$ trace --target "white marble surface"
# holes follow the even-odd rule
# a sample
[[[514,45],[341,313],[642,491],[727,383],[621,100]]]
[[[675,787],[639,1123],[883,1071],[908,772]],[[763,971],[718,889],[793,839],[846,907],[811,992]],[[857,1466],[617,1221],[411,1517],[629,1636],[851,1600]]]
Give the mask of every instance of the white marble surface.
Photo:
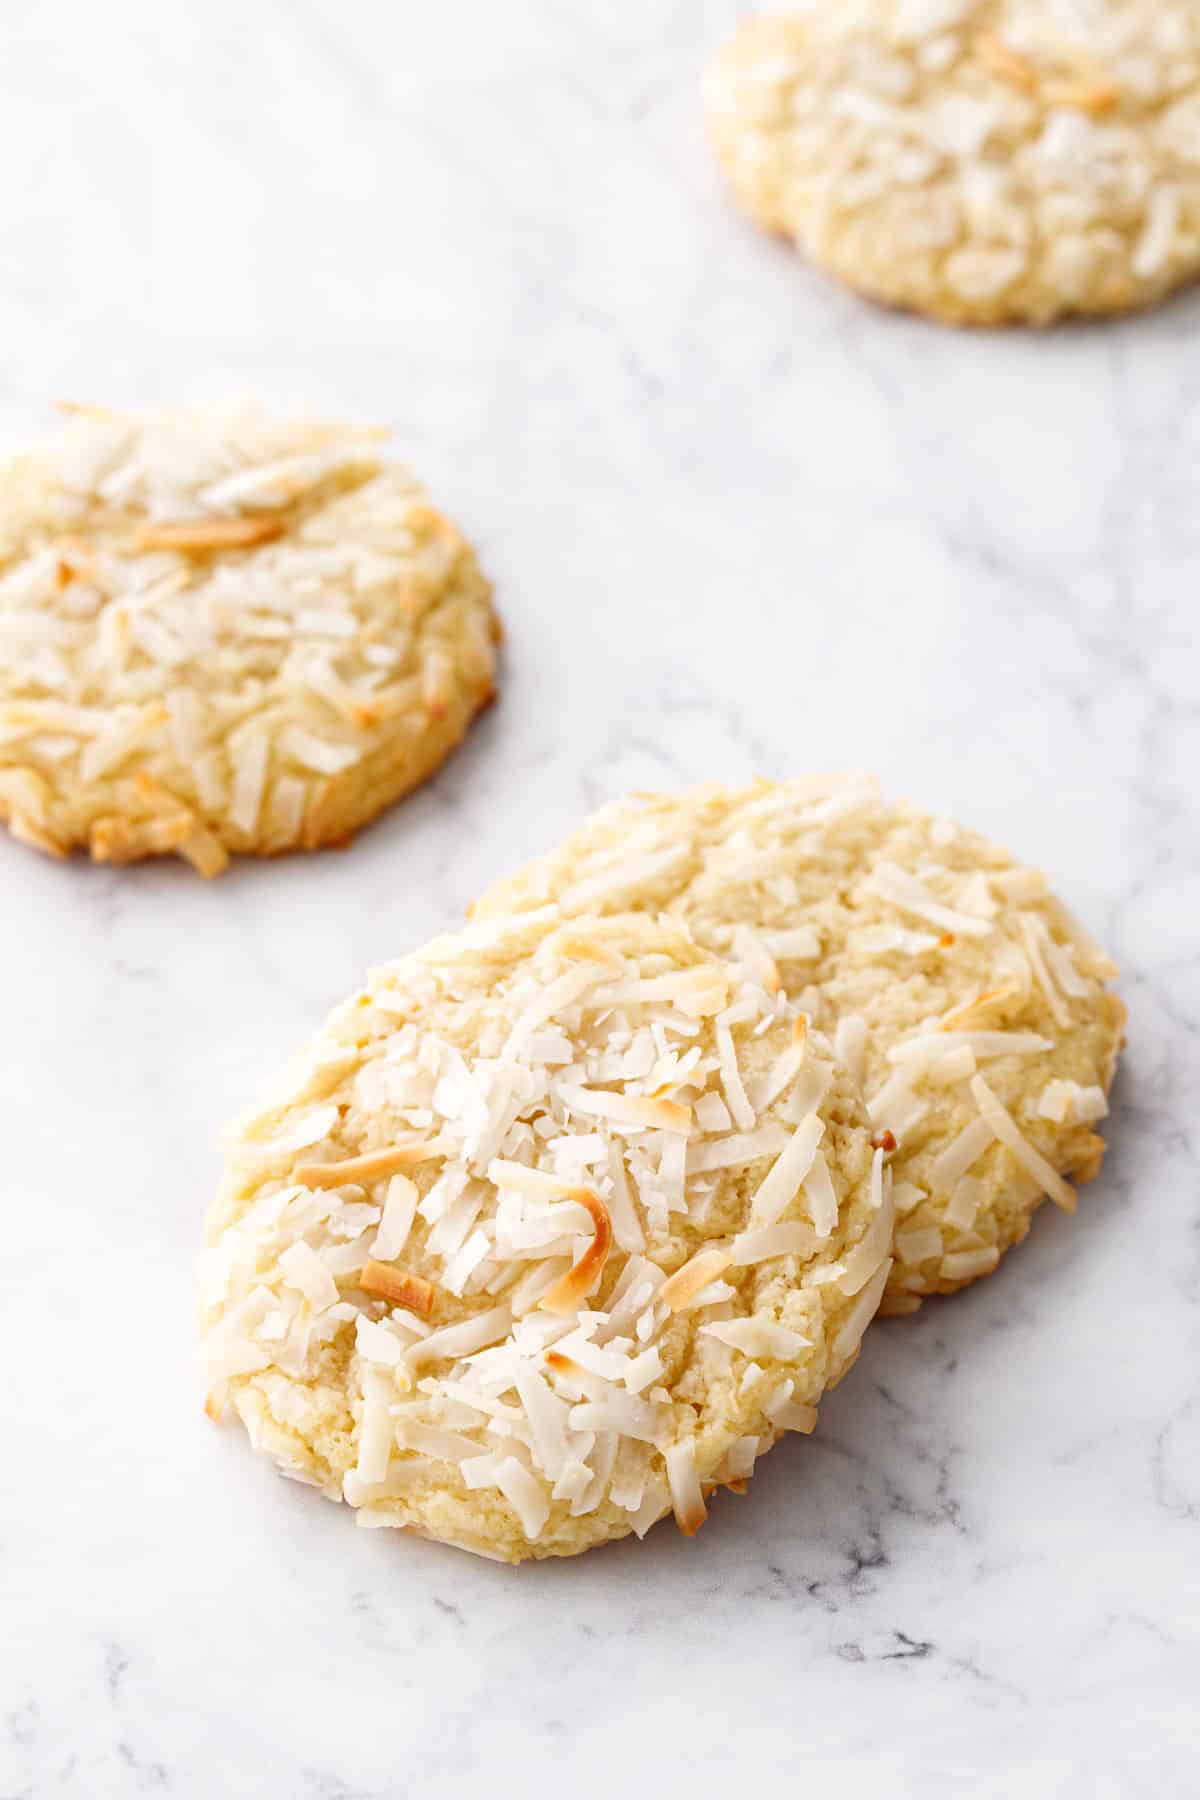
[[[211,887],[178,866],[120,872],[52,864],[1,841],[5,1253],[1,1265],[0,1796],[372,1800],[411,1795],[708,1793],[1117,1797],[1195,1792],[1200,1522],[1200,1239],[1197,1235],[1200,640],[1197,618],[1200,296],[1130,324],[1042,336],[959,336],[864,309],[746,228],[727,203],[701,137],[698,72],[739,9],[721,0],[460,0],[40,4],[6,17],[0,96],[5,275],[0,291],[5,432],[40,430],[55,396],[147,403],[238,392],[391,420],[405,455],[480,544],[510,626],[503,700],[437,782],[342,855],[238,870]],[[1105,1170],[1072,1222],[1045,1209],[1028,1244],[968,1295],[876,1329],[813,1442],[788,1443],[690,1545],[668,1529],[568,1565],[509,1571],[353,1525],[201,1418],[191,1272],[223,1120],[364,968],[457,919],[476,888],[624,787],[852,763],[879,767],[892,790],[958,813],[1045,866],[1123,963],[1132,1025]]]

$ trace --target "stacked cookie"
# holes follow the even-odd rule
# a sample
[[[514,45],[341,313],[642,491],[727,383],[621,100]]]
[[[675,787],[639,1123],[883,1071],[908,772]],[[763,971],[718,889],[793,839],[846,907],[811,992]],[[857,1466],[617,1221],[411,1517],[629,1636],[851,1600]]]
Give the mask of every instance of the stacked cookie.
[[[783,1432],[812,1430],[821,1393],[847,1370],[875,1311],[905,1312],[993,1270],[1046,1195],[1068,1210],[1104,1154],[1098,1134],[1125,1021],[1108,962],[1035,870],[953,823],[885,804],[872,782],[849,776],[627,800],[597,815],[557,850],[486,894],[467,929],[379,972],[344,1006],[235,1137],[202,1268],[210,1411],[231,1406],[284,1471],[352,1504],[362,1524],[400,1526],[507,1561],[568,1553],[648,1527],[668,1512],[694,1533],[714,1487],[739,1487]]]

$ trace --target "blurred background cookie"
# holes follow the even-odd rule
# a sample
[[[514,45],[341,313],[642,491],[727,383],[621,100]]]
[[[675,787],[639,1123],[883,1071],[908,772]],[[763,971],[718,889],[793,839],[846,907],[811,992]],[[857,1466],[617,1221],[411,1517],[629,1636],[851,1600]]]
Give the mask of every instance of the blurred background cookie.
[[[1087,6],[1050,5],[1046,0],[813,0],[745,24],[712,67],[706,86],[707,115],[717,152],[741,203],[761,226],[790,238],[812,261],[874,299],[963,324],[1045,323],[1065,314],[1116,314],[1159,300],[1200,268],[1200,10],[1171,0],[1094,0]]]

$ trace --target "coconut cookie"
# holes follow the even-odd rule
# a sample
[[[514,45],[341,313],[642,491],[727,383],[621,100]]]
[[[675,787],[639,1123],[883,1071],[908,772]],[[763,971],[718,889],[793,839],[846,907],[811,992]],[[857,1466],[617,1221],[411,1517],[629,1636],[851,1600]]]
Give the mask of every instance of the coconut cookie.
[[[231,852],[267,854],[340,842],[439,766],[493,694],[496,625],[488,587],[468,546],[405,473],[382,459],[379,432],[338,424],[275,422],[245,408],[140,417],[77,411],[53,446],[14,460],[0,474],[0,815],[15,836],[55,855],[85,845],[96,860],[120,862],[175,852],[207,876],[221,872]]]
[[[713,67],[706,88],[707,113],[718,154],[739,199],[758,223],[793,240],[814,262],[872,298],[958,324],[1047,323],[1065,314],[1114,314],[1158,301],[1200,269],[1200,8],[1180,0],[1089,0],[1085,5],[1026,0],[810,0],[783,14],[746,23]]]
[[[896,1257],[884,1310],[909,1312],[928,1293],[952,1291],[995,1268],[1002,1253],[1024,1237],[1044,1195],[1071,1211],[1077,1199],[1066,1177],[1085,1183],[1098,1172],[1105,1144],[1092,1127],[1102,1118],[1127,1015],[1105,983],[1117,972],[1048,889],[1044,877],[978,835],[911,809],[885,805],[871,782],[850,776],[633,798],[602,810],[554,852],[486,894],[473,910],[484,919],[554,900],[565,914],[614,907],[679,914],[703,943],[732,954],[769,990],[778,982],[827,1031],[863,1081],[873,1125],[895,1149]]]
[[[699,1528],[713,1484],[740,1484],[784,1430],[811,1431],[818,1397],[850,1364],[887,1281],[893,1220],[890,1184],[853,1080],[785,997],[696,946],[678,926],[625,915],[563,924],[550,910],[465,930],[375,974],[363,992],[336,1011],[272,1103],[239,1129],[201,1267],[210,1414],[232,1402],[255,1442],[289,1472],[356,1507],[359,1524],[401,1526],[506,1561],[566,1554],[649,1527],[671,1509],[686,1534]]]

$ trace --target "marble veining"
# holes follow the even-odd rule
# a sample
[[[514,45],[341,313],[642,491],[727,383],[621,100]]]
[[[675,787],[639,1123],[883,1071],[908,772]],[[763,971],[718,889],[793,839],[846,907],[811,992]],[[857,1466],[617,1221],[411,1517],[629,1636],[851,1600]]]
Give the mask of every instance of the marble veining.
[[[1,1263],[0,1797],[378,1800],[407,1795],[693,1793],[1123,1797],[1195,1790],[1200,1526],[1200,956],[1200,845],[1194,782],[1200,759],[1199,295],[1113,327],[995,336],[953,333],[867,309],[746,226],[727,201],[705,146],[695,90],[705,61],[742,9],[726,0],[347,6],[328,0],[174,9],[128,0],[89,10],[50,0],[8,19],[0,85],[8,274],[0,298],[5,435],[36,432],[56,396],[146,404],[235,392],[390,421],[405,456],[479,544],[510,628],[501,702],[435,782],[341,855],[241,869],[207,887],[185,869],[56,866],[2,840],[6,1254]],[[366,967],[455,922],[477,888],[627,787],[845,765],[879,768],[891,791],[961,815],[1045,868],[1123,964],[1131,1044],[1114,1096],[1111,1155],[1073,1222],[1045,1208],[1027,1244],[969,1294],[875,1328],[812,1441],[785,1444],[690,1544],[668,1529],[566,1565],[507,1570],[354,1526],[200,1416],[191,1268],[225,1119]]]

